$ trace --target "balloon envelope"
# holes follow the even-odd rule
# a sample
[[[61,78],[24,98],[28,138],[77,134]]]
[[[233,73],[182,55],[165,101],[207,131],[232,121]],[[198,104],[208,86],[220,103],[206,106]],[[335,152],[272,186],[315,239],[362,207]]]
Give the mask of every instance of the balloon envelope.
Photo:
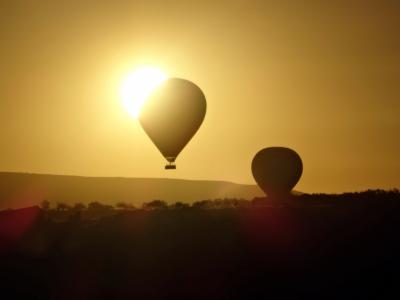
[[[277,196],[291,193],[290,192],[297,183],[302,175],[303,167],[302,161],[299,155],[294,151],[288,148],[280,147],[272,147],[263,149],[256,154],[252,162],[252,173],[257,183],[264,192],[269,196]]]
[[[200,127],[206,112],[206,100],[204,95],[198,86],[191,82],[183,79],[175,78],[170,78],[153,91],[142,107],[139,116],[139,120],[144,130],[165,158],[172,164],[176,158]],[[175,168],[174,164],[165,167],[168,168]]]

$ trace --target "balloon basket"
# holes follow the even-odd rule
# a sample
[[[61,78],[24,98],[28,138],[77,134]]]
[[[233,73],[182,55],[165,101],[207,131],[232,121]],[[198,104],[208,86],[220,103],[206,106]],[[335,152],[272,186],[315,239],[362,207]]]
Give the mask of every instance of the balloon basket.
[[[169,163],[165,166],[166,171],[167,170],[171,170],[176,169],[176,165],[174,163],[171,162]]]

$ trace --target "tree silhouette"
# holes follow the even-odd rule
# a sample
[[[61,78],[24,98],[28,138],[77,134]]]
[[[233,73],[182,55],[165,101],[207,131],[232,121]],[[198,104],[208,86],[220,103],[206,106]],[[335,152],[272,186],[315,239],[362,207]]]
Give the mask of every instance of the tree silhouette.
[[[123,210],[134,210],[135,208],[135,206],[130,203],[127,203],[122,201],[115,204],[116,208]]]
[[[86,207],[83,203],[78,202],[78,203],[75,204],[73,208],[75,211],[81,211],[87,208]]]
[[[154,200],[143,204],[143,208],[146,209],[150,210],[159,209],[167,209],[168,207],[168,206],[166,202],[162,200]]]
[[[106,205],[96,201],[92,202],[91,201],[88,205],[88,209],[91,210],[112,210],[114,209],[113,206],[109,205]]]
[[[194,208],[201,209],[209,209],[214,207],[214,205],[213,201],[209,200],[200,200],[202,201],[197,201],[192,204],[193,209]]]
[[[48,211],[50,208],[50,203],[49,201],[45,199],[45,200],[42,201],[40,205],[40,206],[43,210]]]
[[[175,209],[185,209],[190,208],[190,205],[189,204],[178,201],[178,202],[175,203],[170,205],[170,208]]]
[[[58,202],[56,207],[57,211],[65,211],[70,209],[71,207],[67,204],[63,202]]]

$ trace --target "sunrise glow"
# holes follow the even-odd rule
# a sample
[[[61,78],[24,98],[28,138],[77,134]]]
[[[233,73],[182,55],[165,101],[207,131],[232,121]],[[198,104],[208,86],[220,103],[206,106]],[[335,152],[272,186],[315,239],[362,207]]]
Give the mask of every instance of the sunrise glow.
[[[120,94],[122,101],[124,107],[130,115],[136,118],[139,116],[140,110],[143,104],[154,89],[164,82],[167,78],[166,74],[161,70],[157,68],[153,67],[143,67],[133,71],[133,72],[128,74],[121,84]]]

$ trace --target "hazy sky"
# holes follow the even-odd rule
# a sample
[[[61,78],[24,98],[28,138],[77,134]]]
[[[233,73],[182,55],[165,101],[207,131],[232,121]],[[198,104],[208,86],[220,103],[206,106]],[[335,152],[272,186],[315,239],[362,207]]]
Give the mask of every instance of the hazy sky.
[[[303,159],[304,173],[296,189],[309,192],[336,192],[375,188],[400,187],[400,1],[264,1],[203,1],[115,1],[27,1],[0,1],[0,132],[1,140],[0,170],[44,173],[101,176],[162,177],[197,179],[215,179],[254,184],[250,168],[251,160],[257,151],[268,146],[285,146],[295,149]],[[207,96],[208,110],[202,128],[177,159],[177,171],[165,171],[163,158],[139,125],[123,108],[118,93],[120,84],[126,73],[141,65],[159,66],[172,76],[187,78],[198,84]]]

